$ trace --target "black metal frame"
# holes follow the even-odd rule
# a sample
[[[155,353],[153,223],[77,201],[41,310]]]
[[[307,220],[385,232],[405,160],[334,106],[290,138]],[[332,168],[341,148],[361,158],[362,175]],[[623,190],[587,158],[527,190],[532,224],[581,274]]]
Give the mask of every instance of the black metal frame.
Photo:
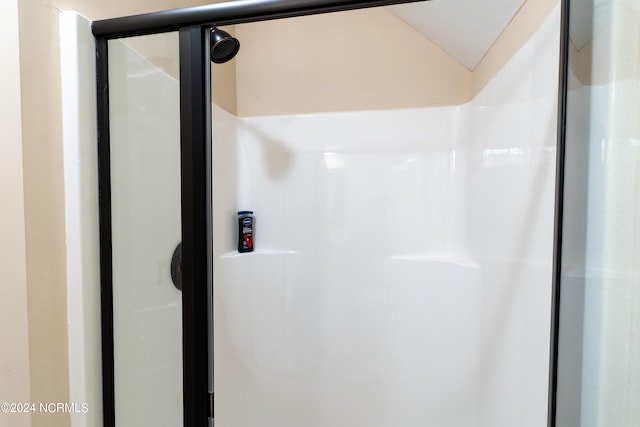
[[[207,26],[194,25],[181,29],[179,34],[180,56],[180,93],[182,228],[183,256],[182,272],[183,286],[182,296],[183,316],[183,392],[184,426],[205,426],[209,415],[209,381],[208,366],[209,348],[208,301],[212,293],[212,184],[211,145],[211,89],[209,40],[210,32]]]
[[[213,276],[212,239],[211,97],[209,57],[209,30],[212,25],[228,25],[421,1],[426,0],[242,0],[211,5],[96,21],[91,24],[96,41],[96,55],[98,110],[99,193],[103,398],[104,427],[115,427],[114,387],[111,204],[108,54],[108,40],[119,38],[174,31],[180,31],[180,88],[182,225],[183,265],[183,406],[185,427],[207,427],[210,406],[209,383],[209,330]],[[554,251],[549,411],[548,426],[555,427],[558,332],[564,176],[564,133],[566,117],[568,18],[568,0],[563,0],[560,95],[559,108]]]
[[[92,25],[93,34],[97,37],[116,38],[179,30],[185,26],[200,25],[207,26],[213,24],[220,26],[317,14],[424,1],[428,0],[241,0],[196,7],[181,9],[96,21]]]
[[[565,165],[566,153],[566,134],[569,52],[569,44],[570,0],[561,0],[561,25],[560,48],[557,136],[556,169],[554,236],[554,254],[552,272],[551,326],[550,345],[549,389],[548,400],[548,427],[556,427],[558,375],[560,304],[562,273],[562,256],[564,204]]]
[[[99,221],[101,308],[102,379],[103,395],[103,427],[115,426],[114,359],[113,311],[112,243],[111,210],[110,137],[108,59],[108,44],[105,38],[96,38],[96,83],[97,87],[98,159],[99,211]]]

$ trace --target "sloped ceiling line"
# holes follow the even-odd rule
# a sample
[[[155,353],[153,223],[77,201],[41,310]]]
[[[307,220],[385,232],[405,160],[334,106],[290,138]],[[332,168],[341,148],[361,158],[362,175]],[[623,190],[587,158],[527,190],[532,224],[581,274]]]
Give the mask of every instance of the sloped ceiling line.
[[[466,66],[469,70],[473,70],[503,31],[526,0],[484,0],[480,1],[460,0],[432,0],[423,2],[392,6],[388,8],[400,18],[438,45]]]

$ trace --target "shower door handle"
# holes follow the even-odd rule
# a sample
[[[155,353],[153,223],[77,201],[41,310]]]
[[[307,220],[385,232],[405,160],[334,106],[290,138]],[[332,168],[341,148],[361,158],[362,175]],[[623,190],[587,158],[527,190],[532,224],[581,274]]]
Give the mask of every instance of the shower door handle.
[[[182,243],[180,242],[174,250],[171,260],[170,267],[170,271],[171,279],[174,285],[178,290],[182,291]]]

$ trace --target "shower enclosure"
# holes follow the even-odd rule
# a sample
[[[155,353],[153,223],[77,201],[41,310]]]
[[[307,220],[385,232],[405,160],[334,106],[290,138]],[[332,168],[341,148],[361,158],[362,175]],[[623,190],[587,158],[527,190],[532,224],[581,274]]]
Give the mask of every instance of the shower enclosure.
[[[566,118],[568,2],[548,6],[523,42],[487,77],[492,50],[471,66],[462,64],[400,19],[414,13],[399,1],[273,1],[236,2],[93,22],[97,56],[99,194],[103,425],[167,425],[237,427],[276,426],[450,426],[479,427],[556,425],[556,393],[562,393],[563,375],[558,386],[558,327],[564,200],[564,133]],[[212,30],[215,26],[239,40],[240,51],[232,62],[211,64]],[[254,211],[255,238],[251,253],[238,253],[238,211]],[[528,0],[507,31],[514,31],[529,9],[543,3]]]
[[[380,95],[351,108],[302,106],[298,95],[310,87],[293,79],[308,72],[295,46],[286,48],[289,37],[308,38],[302,27],[331,28],[334,35],[325,34],[326,49],[345,64],[314,51],[330,75],[354,64],[349,34],[339,34],[359,19],[386,23],[385,32],[395,32],[388,12],[379,9],[300,19],[292,16],[381,4],[344,2],[327,9],[326,2],[268,2],[215,5],[203,19],[199,10],[94,22],[98,50],[99,126],[103,319],[104,421],[118,425],[179,425],[201,425],[214,416],[219,426],[483,425],[539,425],[545,420],[550,312],[558,50],[558,14],[554,11],[527,45],[472,100],[433,107],[415,100],[395,108],[387,102],[403,85],[374,85]],[[243,47],[236,61],[236,107],[214,102],[227,82],[216,83],[209,52],[212,23],[235,32]],[[238,254],[236,211],[254,210],[256,218],[255,251]],[[181,291],[172,285],[168,261],[181,242]],[[292,79],[276,94],[271,87],[287,76]],[[393,57],[392,47],[375,38],[381,50]],[[421,53],[413,49],[406,54],[416,64]],[[534,54],[540,67],[526,71]],[[345,74],[342,84],[360,84]],[[277,65],[290,69],[283,77]],[[440,67],[430,64],[425,73]]]

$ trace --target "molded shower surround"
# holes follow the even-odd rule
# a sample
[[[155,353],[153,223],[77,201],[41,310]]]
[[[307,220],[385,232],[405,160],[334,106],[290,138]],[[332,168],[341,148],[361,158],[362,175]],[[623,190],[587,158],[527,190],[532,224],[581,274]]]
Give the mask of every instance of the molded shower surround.
[[[538,426],[546,424],[555,162],[559,13],[557,8],[540,30],[474,100],[467,105],[439,108],[237,118],[219,108],[214,110],[215,312],[216,424],[230,427],[285,426]],[[253,209],[256,219],[255,252],[237,254],[235,210]]]
[[[217,427],[351,427],[356,426],[389,427],[538,427],[546,423],[549,345],[559,21],[556,9],[541,29],[469,105],[405,110],[239,118],[214,107],[214,304],[216,423]],[[127,397],[148,405],[160,401],[179,418],[179,386],[182,363],[179,352],[161,350],[180,342],[180,328],[158,328],[179,319],[179,295],[170,283],[169,262],[178,237],[173,209],[161,209],[125,193],[136,185],[121,185],[119,197],[137,202],[134,213],[123,202],[114,227],[122,243],[128,237],[116,228],[135,230],[133,222],[146,218],[172,225],[146,237],[153,272],[122,277],[115,294],[131,301],[116,302],[116,390],[129,390]],[[153,75],[148,91],[175,91],[176,81],[131,51],[120,59],[130,62],[138,96],[129,97],[130,122],[157,128],[151,118],[165,108],[151,97],[140,96],[145,75]],[[94,327],[70,338],[71,344],[90,346],[89,337],[100,333],[93,315],[100,307],[75,313],[73,304],[87,291],[80,280],[69,283],[70,328],[88,318]],[[254,210],[256,219],[255,252],[237,254],[237,210]],[[86,391],[80,374],[87,369],[99,378],[99,364],[88,352],[72,367],[71,393],[78,399],[100,390]],[[133,157],[152,168],[144,152],[168,143],[175,156],[176,140],[162,142],[179,129],[176,121],[173,130],[135,134],[133,139],[150,138]],[[95,193],[67,181],[67,197],[81,200],[79,207],[68,206],[69,214],[96,215]],[[174,200],[179,181],[174,174],[158,176],[151,199],[163,193]],[[120,416],[152,425],[168,425],[169,417],[144,409]],[[69,250],[69,270],[95,258],[97,251],[85,237],[84,250]],[[92,55],[88,55],[80,73],[91,77]],[[140,381],[155,375],[154,387],[140,387]],[[65,170],[81,166],[71,157],[65,160]],[[93,156],[81,155],[83,165],[95,165]],[[166,276],[158,258],[166,253]],[[95,105],[90,98],[80,98],[79,105]],[[88,138],[76,144],[96,144]]]

